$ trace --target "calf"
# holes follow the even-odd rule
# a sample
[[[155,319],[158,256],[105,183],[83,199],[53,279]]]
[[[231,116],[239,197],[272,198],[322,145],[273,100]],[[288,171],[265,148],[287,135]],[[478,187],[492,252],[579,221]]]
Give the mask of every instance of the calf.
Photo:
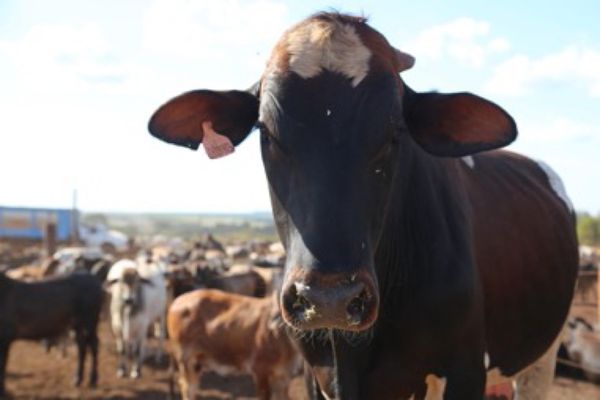
[[[110,312],[112,329],[116,339],[116,346],[119,357],[117,377],[125,377],[128,360],[132,362],[130,377],[136,379],[141,376],[141,364],[144,358],[145,344],[149,327],[156,322],[155,331],[158,331],[159,345],[162,350],[164,337],[164,320],[166,309],[166,287],[163,275],[153,264],[144,264],[141,260],[137,262],[132,260],[125,259],[119,261],[112,266],[107,277],[107,285],[111,294]]]
[[[102,300],[102,289],[100,283],[89,274],[79,273],[38,282],[31,283],[16,281],[0,272],[0,397],[4,396],[4,380],[10,345],[16,339],[36,340],[59,337],[71,328],[75,333],[78,350],[78,362],[74,384],[79,385],[82,381],[87,348],[92,352],[92,363],[89,380],[90,386],[95,386],[97,379],[97,360],[98,340],[96,332]]]
[[[258,397],[262,399],[269,399],[272,393],[276,398],[287,398],[286,389],[297,361],[296,352],[290,341],[280,320],[277,303],[274,296],[260,299],[209,289],[201,289],[179,296],[170,307],[167,318],[167,324],[172,353],[178,367],[180,389],[185,400],[193,400],[200,381],[200,374],[204,368],[225,372],[238,372],[252,374],[255,383]]]
[[[591,325],[581,318],[578,318],[573,321],[568,323],[567,332],[564,341],[565,346],[570,359],[580,364],[585,376],[592,382],[600,383],[600,335],[596,333]]]

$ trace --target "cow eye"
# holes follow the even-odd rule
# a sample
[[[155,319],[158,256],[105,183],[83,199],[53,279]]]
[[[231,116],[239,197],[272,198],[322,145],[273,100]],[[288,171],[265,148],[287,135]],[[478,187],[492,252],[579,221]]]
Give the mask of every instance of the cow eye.
[[[266,145],[270,144],[271,140],[271,136],[267,128],[263,123],[259,121],[256,125],[260,132],[260,140],[262,145]]]
[[[269,150],[275,154],[285,153],[284,149],[279,141],[271,132],[265,124],[258,122],[257,127],[260,131],[260,138],[262,149]]]

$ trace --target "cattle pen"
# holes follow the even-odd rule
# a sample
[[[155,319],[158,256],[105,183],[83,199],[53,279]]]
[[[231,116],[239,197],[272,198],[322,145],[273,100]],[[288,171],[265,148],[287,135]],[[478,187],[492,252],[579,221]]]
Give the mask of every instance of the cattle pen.
[[[6,382],[8,392],[18,399],[102,399],[164,399],[168,392],[170,377],[167,359],[157,362],[151,357],[146,360],[141,378],[134,380],[117,378],[116,373],[118,362],[118,356],[115,350],[114,337],[110,330],[108,317],[105,312],[99,326],[100,349],[99,354],[99,379],[97,388],[73,388],[72,383],[73,372],[76,361],[76,347],[72,344],[68,345],[64,356],[55,348],[48,353],[41,344],[34,342],[17,341],[13,345],[10,357]],[[205,375],[198,393],[202,399],[234,399],[247,400],[256,398],[252,380],[249,375],[222,376],[212,372]],[[558,376],[555,380],[548,400],[594,399],[600,394],[600,386],[578,379]],[[577,295],[571,313],[572,317],[582,317],[595,322],[596,312],[591,301],[582,302],[581,296]],[[302,378],[298,377],[293,379],[289,387],[289,393],[292,399],[306,399]],[[152,338],[149,343],[150,353],[159,344]],[[566,359],[565,364],[581,367]]]

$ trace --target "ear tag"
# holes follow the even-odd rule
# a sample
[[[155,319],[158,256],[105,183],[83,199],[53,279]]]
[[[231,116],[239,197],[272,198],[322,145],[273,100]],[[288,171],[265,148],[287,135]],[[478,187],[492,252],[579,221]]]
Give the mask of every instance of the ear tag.
[[[202,123],[203,135],[204,133],[202,143],[206,153],[210,159],[221,158],[234,152],[235,148],[229,138],[216,132],[212,127],[212,121],[205,121]]]

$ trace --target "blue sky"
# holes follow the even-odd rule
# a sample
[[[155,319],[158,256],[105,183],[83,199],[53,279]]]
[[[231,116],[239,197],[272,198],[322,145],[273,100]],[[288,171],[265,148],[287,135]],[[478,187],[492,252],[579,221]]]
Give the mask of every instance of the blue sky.
[[[521,136],[510,148],[547,162],[562,176],[576,209],[600,213],[600,131],[600,3],[595,1],[504,1],[500,2],[450,1],[307,1],[251,0],[192,1],[174,0],[131,1],[0,0],[0,106],[2,118],[0,133],[0,205],[69,207],[73,189],[78,190],[79,206],[88,211],[246,212],[270,209],[256,134],[242,144],[232,156],[210,162],[203,153],[168,145],[153,139],[146,131],[147,120],[156,107],[178,93],[195,88],[246,88],[258,78],[272,47],[285,28],[315,11],[331,8],[369,16],[371,25],[383,33],[393,45],[416,56],[416,66],[402,76],[416,90],[471,91],[499,103],[515,117]]]

